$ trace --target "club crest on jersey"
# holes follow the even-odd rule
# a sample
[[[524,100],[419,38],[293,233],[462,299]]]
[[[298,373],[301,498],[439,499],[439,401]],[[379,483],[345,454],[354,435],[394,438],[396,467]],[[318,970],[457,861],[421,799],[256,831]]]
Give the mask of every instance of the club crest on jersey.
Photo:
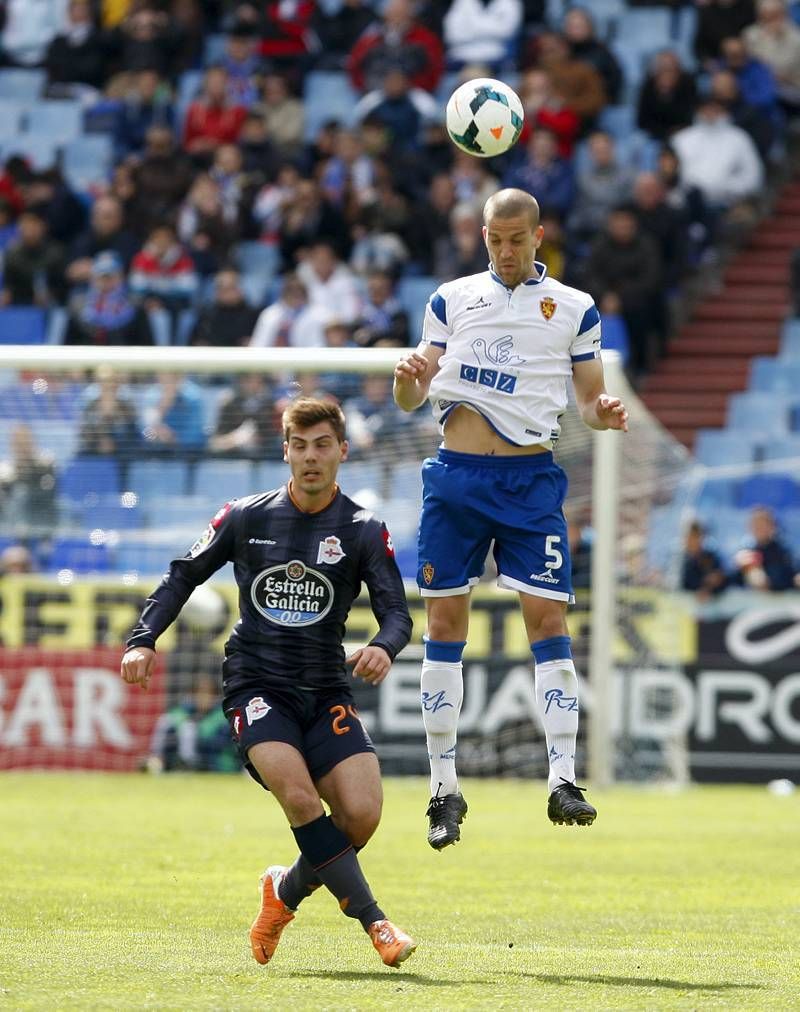
[[[257,720],[261,719],[270,711],[271,707],[264,702],[263,698],[259,696],[251,699],[247,705],[245,710],[248,724],[250,726]]]
[[[544,318],[549,321],[553,316],[557,308],[557,303],[549,296],[545,296],[540,301],[540,309]]]
[[[432,582],[434,575],[434,566],[430,562],[426,562],[422,568],[422,573],[424,581],[428,585]]]
[[[317,559],[317,563],[323,563],[331,565],[338,563],[346,555],[341,546],[341,542],[338,537],[331,535],[320,541],[318,548]]]

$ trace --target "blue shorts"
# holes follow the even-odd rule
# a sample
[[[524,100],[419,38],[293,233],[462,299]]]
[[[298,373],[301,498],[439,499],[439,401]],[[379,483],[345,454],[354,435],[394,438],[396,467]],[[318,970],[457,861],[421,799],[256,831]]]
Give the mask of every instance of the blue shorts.
[[[498,571],[498,586],[569,603],[574,602],[566,521],[562,509],[567,490],[567,477],[550,452],[521,456],[483,456],[441,449],[437,457],[425,460],[422,467],[423,501],[419,527],[417,580],[422,596],[445,596],[466,593],[479,581],[491,542]]]
[[[353,698],[347,686],[323,692],[307,692],[299,690],[270,688],[265,685],[263,689],[249,689],[226,702],[225,713],[230,723],[232,735],[246,769],[257,782],[269,790],[248,758],[248,750],[260,742],[283,742],[291,745],[304,757],[312,780],[317,781],[350,755],[376,751],[355,707]]]

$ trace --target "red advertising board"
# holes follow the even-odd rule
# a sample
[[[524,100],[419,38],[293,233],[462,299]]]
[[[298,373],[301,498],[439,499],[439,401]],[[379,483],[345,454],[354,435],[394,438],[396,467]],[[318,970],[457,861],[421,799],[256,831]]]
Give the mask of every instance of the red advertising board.
[[[146,754],[153,727],[164,706],[163,680],[157,671],[148,691],[126,684],[119,676],[120,649],[100,648],[76,650],[54,650],[27,647],[15,649],[0,648],[0,769],[43,768],[132,771]]]

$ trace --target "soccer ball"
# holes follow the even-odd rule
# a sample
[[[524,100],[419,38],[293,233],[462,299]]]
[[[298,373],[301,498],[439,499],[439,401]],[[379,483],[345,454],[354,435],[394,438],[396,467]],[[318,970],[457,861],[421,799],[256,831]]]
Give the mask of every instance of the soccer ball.
[[[227,616],[227,607],[225,602],[218,592],[209,586],[199,585],[192,593],[181,610],[181,616],[186,623],[196,630],[212,630],[221,626]]]
[[[524,116],[522,104],[516,93],[504,83],[495,79],[477,78],[464,83],[453,92],[446,106],[446,123],[449,136],[455,145],[465,152],[478,157],[491,157],[499,155],[510,149],[518,139],[522,129]]]

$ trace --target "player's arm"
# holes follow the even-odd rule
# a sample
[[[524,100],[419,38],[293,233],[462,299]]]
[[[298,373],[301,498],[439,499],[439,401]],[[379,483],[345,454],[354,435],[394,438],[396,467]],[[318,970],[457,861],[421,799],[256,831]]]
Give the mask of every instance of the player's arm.
[[[228,503],[217,513],[201,536],[183,558],[173,560],[159,585],[147,600],[141,615],[126,643],[126,650],[121,663],[121,678],[131,684],[140,684],[146,689],[155,666],[155,645],[158,638],[175,620],[194,589],[230,560],[234,545],[235,514],[231,512],[232,503]]]
[[[356,651],[346,660],[353,665],[353,673],[374,685],[380,684],[389,672],[393,660],[406,645],[411,637],[412,625],[401,576],[396,563],[391,538],[384,524],[369,520],[365,525],[361,554],[360,576],[367,587],[373,612],[379,624],[379,630],[367,646]]]
[[[397,364],[394,371],[393,395],[396,403],[403,410],[409,412],[414,410],[424,403],[428,396],[431,381],[439,369],[439,362],[445,348],[422,342],[416,349],[405,354]]]
[[[597,430],[614,429],[628,431],[628,412],[621,400],[608,394],[605,389],[602,361],[599,357],[580,361],[573,361],[573,380],[577,403],[581,416],[586,425]]]

